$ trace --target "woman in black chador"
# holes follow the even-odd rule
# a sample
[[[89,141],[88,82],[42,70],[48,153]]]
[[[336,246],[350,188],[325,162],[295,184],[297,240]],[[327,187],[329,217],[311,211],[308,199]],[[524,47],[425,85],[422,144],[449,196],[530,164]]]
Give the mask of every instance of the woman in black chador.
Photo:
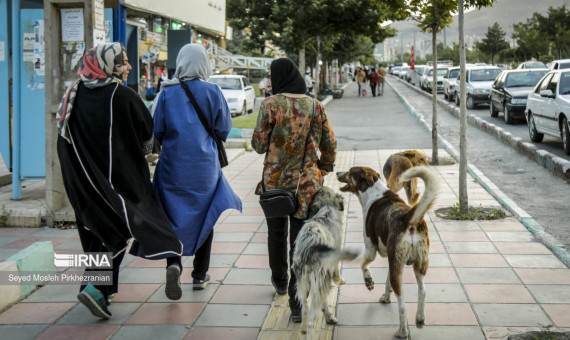
[[[78,72],[80,78],[66,90],[57,114],[58,137],[57,148],[66,192],[76,215],[77,227],[84,252],[113,252],[113,285],[84,284],[77,298],[96,316],[105,319],[110,318],[111,314],[108,309],[109,299],[117,292],[119,268],[130,239],[134,239],[130,253],[150,259],[180,256],[182,252],[182,245],[173,230],[154,192],[145,155],[153,146],[153,121],[148,110],[137,93],[123,85],[131,68],[124,50],[119,43],[100,44],[86,52]],[[181,295],[179,278],[180,272],[167,272],[166,295]]]

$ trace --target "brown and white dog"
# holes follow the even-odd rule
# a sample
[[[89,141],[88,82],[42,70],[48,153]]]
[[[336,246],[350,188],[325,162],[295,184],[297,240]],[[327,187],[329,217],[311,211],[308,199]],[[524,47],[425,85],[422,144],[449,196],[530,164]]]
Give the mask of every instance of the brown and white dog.
[[[403,188],[405,188],[406,197],[409,205],[415,205],[419,198],[419,194],[417,190],[417,181],[414,177],[408,181],[402,182],[399,181],[399,177],[407,170],[413,167],[422,165],[429,166],[426,155],[422,152],[418,150],[408,150],[390,155],[383,167],[383,173],[388,187],[392,192],[396,193]]]
[[[428,227],[423,217],[433,204],[439,192],[439,180],[435,173],[426,166],[418,166],[408,170],[401,175],[399,181],[403,182],[418,177],[422,178],[425,183],[425,191],[417,205],[410,207],[382,182],[379,174],[371,168],[365,167],[353,167],[347,172],[337,173],[338,180],[346,185],[340,188],[341,191],[354,193],[359,199],[364,212],[364,236],[365,250],[361,264],[366,287],[371,290],[375,287],[368,266],[375,258],[377,253],[388,258],[389,266],[389,272],[386,282],[386,289],[379,301],[383,303],[389,303],[392,289],[398,298],[400,326],[396,336],[402,338],[408,337],[408,331],[406,311],[402,294],[402,276],[404,265],[413,265],[414,271],[418,285],[418,307],[416,315],[416,325],[420,328],[424,325],[425,319],[424,307],[426,294],[424,283],[424,278],[429,265],[429,244]]]

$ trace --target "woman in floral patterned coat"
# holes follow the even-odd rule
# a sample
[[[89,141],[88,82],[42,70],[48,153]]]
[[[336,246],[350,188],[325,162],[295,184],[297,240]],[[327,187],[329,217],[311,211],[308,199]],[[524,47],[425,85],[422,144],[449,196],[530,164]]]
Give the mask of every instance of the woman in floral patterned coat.
[[[336,138],[323,105],[317,100],[305,95],[306,87],[305,82],[296,65],[289,58],[280,58],[272,62],[269,75],[274,95],[261,103],[258,119],[252,138],[252,147],[259,153],[266,153],[263,172],[263,182],[266,190],[277,189],[285,189],[295,192],[299,180],[300,170],[307,133],[309,137],[303,174],[296,194],[299,205],[298,210],[289,217],[290,231],[290,243],[289,260],[291,261],[294,251],[294,243],[308,213],[308,208],[313,196],[323,186],[323,177],[333,170],[336,154]],[[292,271],[290,280],[288,276],[287,241],[288,229],[287,218],[267,218],[269,260],[272,273],[271,282],[279,295],[289,294],[289,301],[293,322],[301,322],[301,308],[296,298],[296,279]],[[315,119],[310,132],[311,119]],[[322,153],[319,159],[318,150]],[[261,190],[258,186],[258,195]]]

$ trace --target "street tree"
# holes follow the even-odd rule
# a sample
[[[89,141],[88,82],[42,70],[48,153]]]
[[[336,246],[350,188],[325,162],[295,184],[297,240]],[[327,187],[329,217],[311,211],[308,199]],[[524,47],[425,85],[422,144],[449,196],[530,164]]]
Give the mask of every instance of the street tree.
[[[273,9],[273,1],[259,0],[227,0],[226,7],[226,14],[230,26],[241,31],[242,30],[247,30],[248,39],[243,39],[241,48],[246,52],[257,51],[263,55],[265,51],[265,43],[269,36],[273,23],[272,19]]]
[[[549,41],[540,31],[536,16],[527,19],[525,23],[521,22],[513,25],[513,30],[512,37],[516,40],[520,53],[524,58],[526,60],[533,58],[539,59],[541,55],[548,54]]]
[[[557,8],[553,7],[549,7],[548,10],[547,15],[543,15],[539,13],[534,13],[533,17],[536,21],[538,30],[554,47],[557,58],[561,59],[564,53],[568,53],[570,46],[569,34],[570,28],[570,12],[564,4],[563,6]]]
[[[495,56],[499,54],[499,52],[505,49],[509,48],[509,44],[505,38],[506,34],[496,21],[493,26],[489,26],[484,38],[483,38],[481,42],[477,42],[474,46],[484,53],[491,55],[491,62],[494,66],[495,62]]]

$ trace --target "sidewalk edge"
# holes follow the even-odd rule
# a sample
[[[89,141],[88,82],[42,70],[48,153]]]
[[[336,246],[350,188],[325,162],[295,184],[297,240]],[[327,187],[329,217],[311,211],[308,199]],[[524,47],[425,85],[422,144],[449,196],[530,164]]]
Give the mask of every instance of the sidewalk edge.
[[[544,228],[505,194],[488,178],[470,162],[467,160],[467,169],[471,176],[479,183],[496,199],[509,211],[514,214],[521,223],[542,243],[548,248],[568,267],[570,267],[570,254],[566,248],[553,236],[546,232]],[[431,126],[425,121],[425,117],[420,113],[415,110],[397,89],[393,87],[390,81],[387,81],[388,84],[404,104],[412,116],[416,117],[420,123],[431,133]],[[440,135],[438,133],[438,140],[446,151],[457,161],[459,162],[460,155],[456,149]]]

